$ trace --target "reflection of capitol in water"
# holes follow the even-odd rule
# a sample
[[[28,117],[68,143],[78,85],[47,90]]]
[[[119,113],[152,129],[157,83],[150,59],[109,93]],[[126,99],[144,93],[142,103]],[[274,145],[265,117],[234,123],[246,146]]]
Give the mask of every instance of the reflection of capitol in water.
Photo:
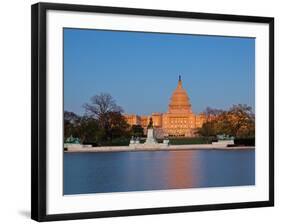
[[[180,151],[175,151],[172,153],[170,153],[167,159],[165,167],[166,171],[165,170],[167,177],[167,185],[170,189],[189,188],[200,185],[200,178],[199,178],[202,172],[200,165],[201,165],[200,160],[196,155],[197,153],[193,150],[188,150],[184,152]]]
[[[206,119],[205,114],[199,114],[197,115],[193,113],[188,95],[186,91],[182,86],[182,81],[180,75],[177,87],[173,93],[169,103],[168,112],[164,113],[153,113],[147,116],[146,115],[126,114],[124,115],[127,121],[131,125],[140,125],[145,129],[149,123],[150,116],[152,119],[154,128],[156,129],[159,136],[193,136],[195,128],[200,128]]]

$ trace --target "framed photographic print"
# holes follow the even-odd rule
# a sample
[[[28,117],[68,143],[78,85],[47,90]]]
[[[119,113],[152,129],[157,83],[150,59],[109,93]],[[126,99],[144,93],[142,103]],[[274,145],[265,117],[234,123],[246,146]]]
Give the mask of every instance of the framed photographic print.
[[[33,220],[44,221],[105,217],[167,213],[274,206],[274,18],[262,17],[141,9],[45,3],[39,3],[32,6],[32,209],[31,215]]]

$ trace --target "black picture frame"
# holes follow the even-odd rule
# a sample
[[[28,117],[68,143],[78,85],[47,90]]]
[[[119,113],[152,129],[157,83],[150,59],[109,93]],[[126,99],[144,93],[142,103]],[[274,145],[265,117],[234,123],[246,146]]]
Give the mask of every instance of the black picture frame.
[[[177,11],[171,11],[144,9],[111,7],[48,3],[38,3],[33,5],[32,4],[31,23],[32,27],[31,34],[32,47],[31,51],[32,99],[31,112],[32,130],[31,177],[32,175],[31,186],[31,218],[37,221],[45,221],[64,220],[124,216],[170,213],[200,211],[259,207],[274,206],[274,18],[266,17],[231,15],[204,13],[200,13]],[[47,96],[46,89],[46,14],[47,10],[58,10],[82,12],[95,12],[119,14],[150,16],[156,16],[180,18],[187,18],[211,20],[249,22],[269,24],[269,122],[269,201],[264,201],[204,205],[188,206],[166,207],[138,209],[108,211],[59,214],[46,215],[46,130],[47,126],[46,117],[46,98]]]

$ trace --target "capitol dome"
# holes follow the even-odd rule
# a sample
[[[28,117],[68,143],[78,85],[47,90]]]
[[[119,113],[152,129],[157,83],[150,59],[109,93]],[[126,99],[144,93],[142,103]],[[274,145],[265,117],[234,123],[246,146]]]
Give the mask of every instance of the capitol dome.
[[[186,90],[182,87],[182,83],[181,76],[179,76],[178,84],[177,87],[173,93],[171,98],[170,100],[168,112],[171,113],[184,113],[184,114],[188,113],[192,113],[191,106]]]

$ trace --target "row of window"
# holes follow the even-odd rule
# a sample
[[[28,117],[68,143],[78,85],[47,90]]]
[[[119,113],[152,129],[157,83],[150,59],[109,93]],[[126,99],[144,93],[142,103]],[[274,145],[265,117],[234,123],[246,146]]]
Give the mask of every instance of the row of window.
[[[192,126],[188,125],[171,125],[168,127],[175,128],[192,128]]]
[[[187,124],[185,123],[193,124],[193,121],[181,120],[170,120],[170,122],[166,121],[165,120],[165,124],[169,123],[174,124]]]

